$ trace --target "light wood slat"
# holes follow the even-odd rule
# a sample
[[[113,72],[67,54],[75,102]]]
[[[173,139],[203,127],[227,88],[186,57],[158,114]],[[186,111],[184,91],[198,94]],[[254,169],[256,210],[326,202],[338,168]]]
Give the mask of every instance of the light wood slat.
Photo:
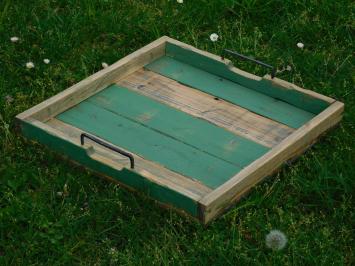
[[[230,103],[221,99],[216,100],[214,97],[208,94],[181,84],[169,78],[148,70],[141,69],[115,82],[119,85],[130,89],[192,115],[206,120],[216,125],[224,128],[240,136],[244,137],[267,147],[272,147],[276,145],[293,132],[294,129],[269,119],[256,114],[236,105]]]
[[[265,177],[271,174],[281,166],[286,161],[302,153],[310,145],[315,142],[318,137],[324,132],[336,124],[341,120],[344,107],[343,103],[337,101],[325,110],[303,126],[297,130],[273,149],[241,171],[225,183],[200,200],[202,211],[204,213],[203,222],[207,223],[230,206],[251,188],[259,182]]]
[[[212,191],[211,189],[198,182],[179,174],[169,170],[155,163],[148,161],[137,155],[133,154],[135,161],[135,171],[141,175],[154,182],[172,189],[197,201]],[[89,140],[84,143],[88,143],[94,147],[90,155],[94,159],[98,160],[108,165],[122,170],[123,166],[129,167],[129,160],[126,158],[101,147]],[[80,145],[80,134],[84,132],[82,130],[67,124],[55,118],[53,118],[46,122],[46,124],[62,134],[63,138],[68,139],[75,144]],[[128,151],[127,152],[132,154],[132,152]],[[123,150],[122,147],[119,148]]]

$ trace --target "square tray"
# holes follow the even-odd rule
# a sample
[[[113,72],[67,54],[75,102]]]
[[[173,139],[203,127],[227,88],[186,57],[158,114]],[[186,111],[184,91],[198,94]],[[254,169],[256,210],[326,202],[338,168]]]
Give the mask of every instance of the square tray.
[[[284,163],[305,151],[322,133],[340,121],[344,107],[343,103],[271,76],[259,77],[235,68],[230,61],[164,36],[47,100],[20,114],[16,117],[23,135],[46,145],[74,161],[115,182],[143,192],[160,203],[196,217],[203,223],[207,223],[232,205],[254,185],[281,167]]]

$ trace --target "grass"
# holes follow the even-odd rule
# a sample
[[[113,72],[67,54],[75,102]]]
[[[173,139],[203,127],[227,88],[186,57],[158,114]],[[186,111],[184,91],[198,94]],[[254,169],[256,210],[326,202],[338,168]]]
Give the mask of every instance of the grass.
[[[163,264],[269,265],[354,265],[354,227],[355,125],[354,68],[353,64],[354,6],[353,1],[259,0],[185,0],[184,4],[179,4],[174,0],[79,0],[53,1],[39,0],[2,0],[0,4],[0,265],[122,264],[135,265]],[[100,69],[102,62],[112,63],[164,34],[217,54],[224,48],[230,48],[274,64],[280,68],[290,65],[293,71],[278,74],[283,79],[343,101],[347,106],[341,125],[330,132],[294,164],[256,187],[252,192],[225,215],[206,228],[196,222],[178,215],[173,211],[163,210],[140,194],[133,194],[74,167],[41,145],[29,142],[15,132],[14,125],[15,115],[59,92]],[[272,229],[282,230],[289,239],[286,249],[274,253],[265,247],[265,236]],[[253,73],[264,74],[265,70],[246,63],[234,62],[238,66]],[[215,31],[221,37],[217,43],[209,42],[209,35]],[[30,60],[37,66],[29,71],[23,66]],[[10,42],[11,36],[19,36],[21,40],[15,44]],[[296,42],[304,42],[305,49],[297,49]],[[9,94],[15,100],[9,103],[3,98]],[[52,61],[48,66],[42,63],[44,57]],[[63,196],[58,196],[56,192],[63,192],[66,183],[67,188]]]

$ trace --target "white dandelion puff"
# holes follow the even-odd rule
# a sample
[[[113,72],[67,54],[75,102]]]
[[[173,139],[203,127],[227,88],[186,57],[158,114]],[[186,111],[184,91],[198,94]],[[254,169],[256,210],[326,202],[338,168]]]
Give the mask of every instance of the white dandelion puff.
[[[210,40],[213,42],[216,42],[217,41],[219,37],[216,33],[212,33],[210,36]]]
[[[300,42],[298,44],[297,42],[297,47],[301,49],[305,48],[304,47],[304,44]]]
[[[183,0],[177,0],[177,3],[183,4]]]
[[[278,230],[271,230],[269,234],[266,235],[266,239],[265,239],[267,247],[273,250],[279,250],[283,249],[286,245],[287,243],[287,239],[284,233]]]
[[[102,64],[102,68],[104,68],[104,69],[108,67],[109,66],[106,62],[102,62],[101,66]]]
[[[11,42],[13,42],[14,43],[19,41],[19,38],[15,36],[14,36],[10,38]]]
[[[49,64],[50,62],[50,60],[46,58],[47,59],[45,59],[42,61],[46,64]]]
[[[26,64],[26,68],[31,69],[35,67],[34,63],[32,62],[27,62]]]

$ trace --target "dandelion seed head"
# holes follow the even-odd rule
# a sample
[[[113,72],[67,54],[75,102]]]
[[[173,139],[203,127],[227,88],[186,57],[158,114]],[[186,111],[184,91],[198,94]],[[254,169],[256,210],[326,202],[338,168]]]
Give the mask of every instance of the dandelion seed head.
[[[301,49],[305,48],[304,47],[304,44],[300,42],[298,44],[297,42],[297,47]]]
[[[42,61],[46,64],[49,64],[50,62],[50,60],[46,58],[47,59],[45,59]]]
[[[182,4],[183,2],[183,0],[177,0],[177,4],[178,3]]]
[[[33,62],[27,62],[26,64],[26,68],[31,69],[35,67]]]
[[[11,42],[13,42],[14,43],[19,41],[19,38],[15,36],[14,36],[10,38]]]
[[[216,33],[212,33],[210,36],[210,40],[213,42],[216,42],[217,41],[219,37]]]
[[[272,230],[266,235],[266,239],[265,239],[267,247],[273,250],[279,250],[283,249],[286,245],[287,243],[287,239],[284,233],[278,230]]]
[[[102,62],[102,68],[104,68],[104,69],[108,67],[109,66],[106,62]]]

